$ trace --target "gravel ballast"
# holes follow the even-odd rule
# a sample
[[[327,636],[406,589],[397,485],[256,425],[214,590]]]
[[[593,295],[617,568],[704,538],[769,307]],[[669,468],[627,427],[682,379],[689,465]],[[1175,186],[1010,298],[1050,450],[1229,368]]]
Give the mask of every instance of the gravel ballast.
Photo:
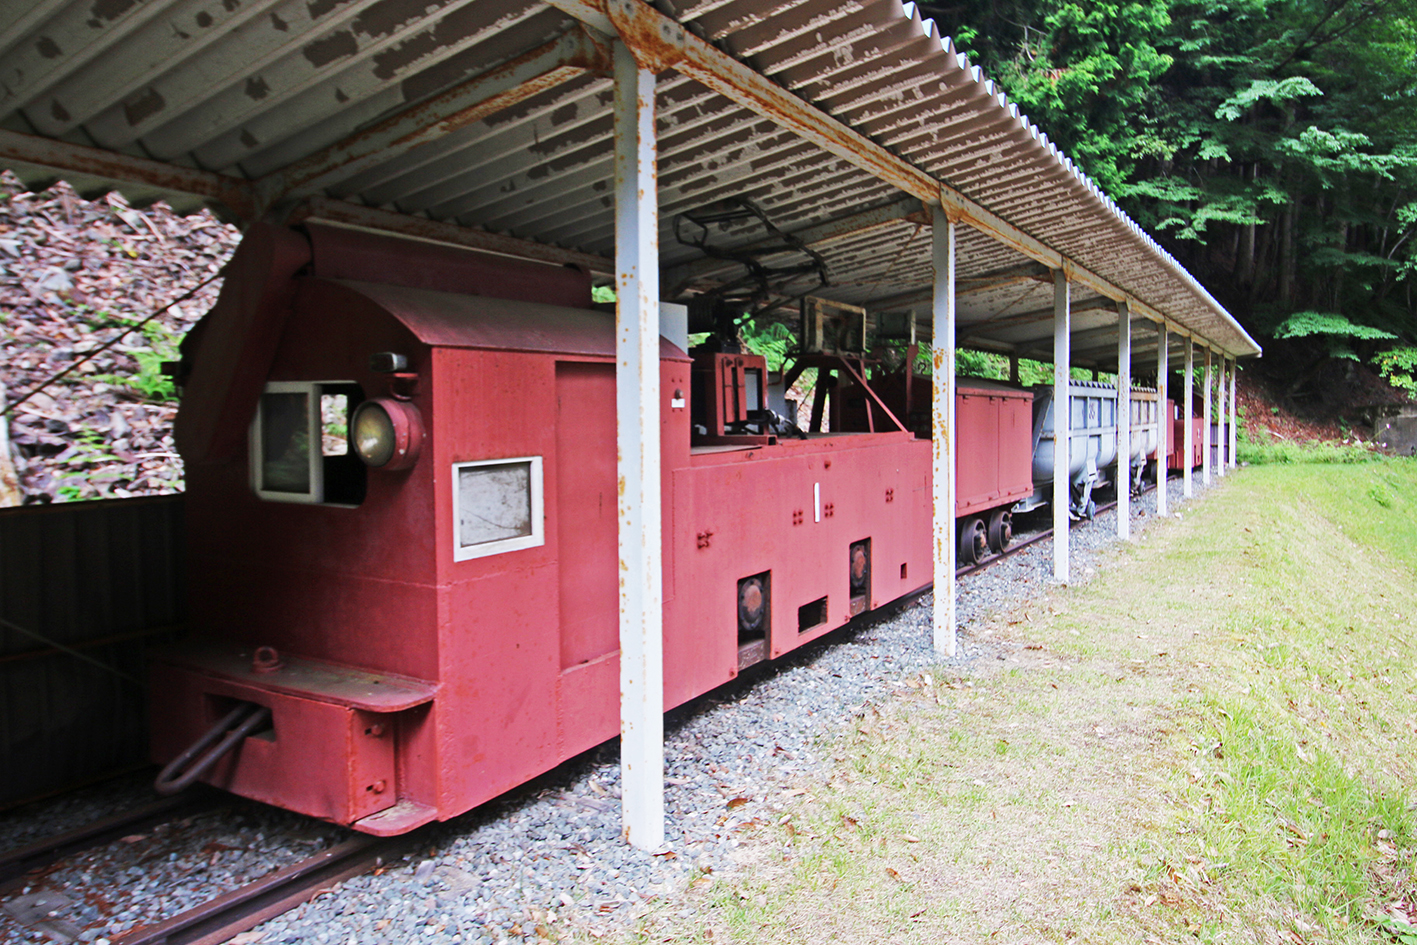
[[[1008,658],[1008,645],[973,631],[986,619],[1044,593],[1051,587],[1052,545],[1045,540],[961,581],[958,596],[959,648],[954,660],[943,660],[931,649],[931,595],[857,623],[671,713],[666,720],[666,844],[654,854],[632,849],[620,840],[618,747],[608,743],[492,803],[424,833],[414,853],[373,873],[346,881],[330,893],[257,927],[260,943],[491,942],[554,937],[569,926],[600,932],[629,923],[652,898],[675,898],[702,872],[731,872],[743,827],[780,818],[785,801],[811,787],[831,763],[831,738],[853,719],[934,670],[966,675],[979,660]],[[152,923],[334,843],[347,834],[339,828],[235,799],[230,804],[71,858],[26,889],[8,893],[58,892],[74,902],[56,915],[82,941],[102,943],[137,925]],[[14,847],[151,799],[132,779],[8,814],[0,827],[0,847]],[[1099,567],[1099,550],[1116,540],[1115,510],[1071,532],[1073,583],[1084,583]],[[39,941],[45,936],[0,912],[0,939]],[[1132,502],[1135,538],[1155,519],[1153,495]],[[1178,480],[1169,489],[1173,514],[1186,512]]]

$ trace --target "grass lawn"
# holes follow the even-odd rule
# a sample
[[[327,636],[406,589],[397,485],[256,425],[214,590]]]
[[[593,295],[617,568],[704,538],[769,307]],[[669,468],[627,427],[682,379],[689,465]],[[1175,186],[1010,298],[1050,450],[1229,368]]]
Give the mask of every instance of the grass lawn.
[[[1085,586],[1059,589],[971,632],[999,642],[1006,659],[983,659],[966,674],[941,668],[912,680],[917,687],[864,718],[844,721],[829,776],[800,787],[780,821],[751,827],[742,837],[743,868],[731,876],[701,875],[683,898],[660,902],[625,941],[794,943],[975,942],[1401,942],[1417,945],[1414,866],[1417,747],[1417,461],[1397,460],[1346,465],[1288,464],[1243,468],[1186,510],[1184,519],[1152,524],[1144,540],[1116,550],[1098,576]]]

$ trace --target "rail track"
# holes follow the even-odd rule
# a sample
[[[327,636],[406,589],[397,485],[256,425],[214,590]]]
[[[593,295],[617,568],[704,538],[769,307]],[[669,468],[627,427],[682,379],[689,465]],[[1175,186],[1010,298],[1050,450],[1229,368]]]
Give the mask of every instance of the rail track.
[[[427,831],[416,831],[399,837],[383,838],[353,833],[342,842],[157,923],[140,926],[109,939],[115,945],[217,945],[314,897],[322,890],[402,856]],[[191,815],[208,812],[226,803],[218,792],[202,787],[161,799],[0,855],[0,891],[10,891],[37,877],[48,865],[132,834]],[[35,923],[35,927],[62,941],[74,937],[81,931],[62,920]],[[16,920],[26,922],[14,909]],[[43,892],[33,897],[42,902]]]
[[[416,842],[423,831],[415,831],[398,837],[380,838],[358,834],[335,846],[289,866],[281,868],[255,881],[158,923],[132,930],[112,940],[114,945],[215,945],[308,901],[320,892],[344,880],[364,873],[400,856]]]
[[[955,573],[957,579],[983,570],[1035,544],[1051,538],[1054,533],[1054,528],[1047,528],[1014,541],[1002,551],[973,564],[958,568]],[[1096,513],[1101,513],[1115,508],[1118,501],[1114,499],[1097,506]],[[1070,529],[1089,524],[1091,520],[1084,519],[1070,521]],[[1136,497],[1148,494],[1156,489],[1155,483],[1143,487]]]
[[[187,794],[164,798],[122,813],[101,819],[83,827],[23,846],[0,855],[0,890],[8,889],[26,875],[73,854],[105,844],[148,827],[216,806],[218,801],[209,791],[203,790]]]

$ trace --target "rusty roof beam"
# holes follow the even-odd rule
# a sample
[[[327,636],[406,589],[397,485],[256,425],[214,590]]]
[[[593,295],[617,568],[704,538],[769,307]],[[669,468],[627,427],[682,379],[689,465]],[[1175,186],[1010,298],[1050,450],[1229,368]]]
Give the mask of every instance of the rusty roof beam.
[[[256,185],[266,205],[319,193],[334,183],[387,162],[407,152],[561,84],[585,72],[609,72],[611,61],[607,37],[593,37],[587,29],[578,26],[550,41],[412,107],[381,120],[309,156],[258,180]]]
[[[1039,263],[1030,262],[1006,267],[971,276],[957,278],[955,295],[960,296],[982,292],[1028,282],[1051,282],[1051,270]],[[889,311],[893,309],[924,303],[932,298],[933,288],[921,289],[885,298],[871,303],[872,311]]]
[[[163,190],[194,195],[221,205],[242,221],[249,222],[258,216],[258,204],[252,184],[246,180],[199,169],[183,167],[139,157],[8,130],[0,129],[0,160],[30,164],[65,174],[82,174],[116,182],[129,182],[147,185]]]
[[[289,225],[312,219],[371,229],[456,245],[476,250],[558,265],[575,266],[594,273],[611,274],[615,272],[615,261],[607,257],[444,222],[363,206],[321,196],[313,196],[296,206],[283,222]]]

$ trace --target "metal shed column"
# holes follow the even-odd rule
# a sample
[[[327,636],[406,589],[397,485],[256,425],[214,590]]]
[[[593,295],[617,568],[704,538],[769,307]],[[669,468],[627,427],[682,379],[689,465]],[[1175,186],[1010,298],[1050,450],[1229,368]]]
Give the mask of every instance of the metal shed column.
[[[932,384],[934,551],[934,608],[933,641],[935,651],[951,657],[956,654],[956,584],[955,577],[957,546],[955,535],[956,480],[955,395],[956,283],[956,223],[936,206],[932,211],[932,243],[934,274],[932,336]]]
[[[1193,498],[1193,481],[1192,468],[1195,462],[1194,451],[1194,420],[1193,416],[1194,376],[1194,343],[1192,338],[1187,337],[1186,344],[1183,416],[1184,420],[1184,443],[1183,496],[1187,499]]]
[[[1118,303],[1118,329],[1117,418],[1117,534],[1119,539],[1130,539],[1130,522],[1131,396],[1131,316],[1129,304],[1124,300]]]
[[[1157,416],[1158,422],[1156,484],[1156,515],[1165,516],[1168,511],[1167,487],[1169,467],[1169,444],[1173,418],[1167,410],[1168,388],[1168,355],[1169,334],[1164,320],[1158,327],[1157,382]]]
[[[1202,455],[1201,459],[1203,483],[1208,486],[1212,483],[1212,465],[1211,454],[1213,437],[1211,417],[1213,408],[1212,399],[1212,389],[1214,385],[1214,375],[1211,348],[1205,347],[1205,369],[1203,385],[1202,433]]]
[[[1230,416],[1229,439],[1230,448],[1229,453],[1229,463],[1232,468],[1238,468],[1237,455],[1238,434],[1237,425],[1237,389],[1238,359],[1230,359],[1229,412]]]
[[[1054,580],[1062,584],[1069,581],[1070,507],[1070,286],[1065,270],[1053,270],[1054,294],[1054,472],[1053,494],[1054,554]]]
[[[617,335],[616,366],[619,521],[618,527],[620,635],[622,834],[634,846],[647,850],[662,846],[664,835],[663,763],[662,568],[660,427],[659,282],[654,72],[640,66],[629,47],[617,40],[614,45]]]
[[[1218,461],[1217,472],[1220,477],[1224,477],[1229,463],[1228,452],[1228,436],[1226,432],[1226,395],[1227,359],[1222,355],[1217,366],[1217,383],[1216,392],[1218,399],[1216,414],[1220,424],[1219,439],[1216,445],[1216,456]]]

